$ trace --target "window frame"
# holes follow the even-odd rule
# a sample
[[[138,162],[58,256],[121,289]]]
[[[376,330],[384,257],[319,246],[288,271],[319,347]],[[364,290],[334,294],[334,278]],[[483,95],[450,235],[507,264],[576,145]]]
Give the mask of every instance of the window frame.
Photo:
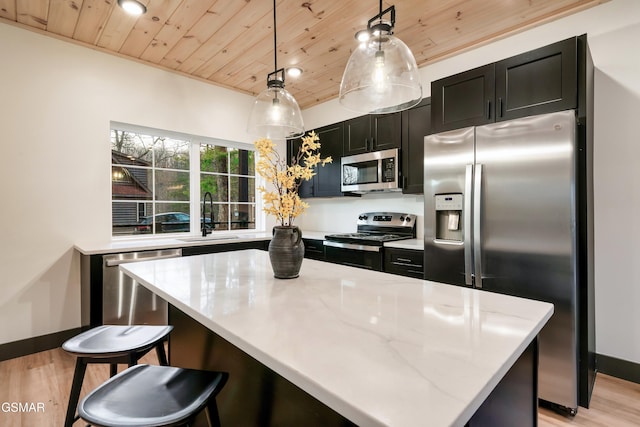
[[[113,235],[113,216],[111,216],[111,240],[146,239],[196,236],[200,234],[200,221],[202,197],[200,190],[200,146],[205,145],[223,147],[254,152],[254,161],[257,161],[258,155],[253,144],[195,135],[137,125],[115,121],[111,121],[109,129],[109,140],[111,145],[111,133],[115,130],[186,141],[189,143],[189,169],[183,171],[189,174],[189,201],[184,203],[189,203],[190,227],[190,232],[157,233],[153,227],[151,234],[133,234]],[[234,234],[253,233],[263,231],[265,222],[264,212],[261,207],[262,201],[257,188],[260,183],[261,179],[255,171],[254,163],[254,175],[245,175],[229,172],[221,174],[228,176],[229,186],[233,177],[245,177],[253,178],[254,186],[253,190],[255,197],[253,202],[243,202],[231,201],[231,197],[225,202],[216,202],[216,204],[226,204],[229,213],[233,205],[242,204],[253,206],[255,219],[254,228],[246,229],[231,229],[229,224],[227,229],[216,231],[216,234]],[[111,178],[111,211],[113,215],[113,178]],[[154,187],[153,194],[153,199],[145,202],[154,205],[159,202],[155,200],[156,194]],[[155,176],[156,168],[154,164],[149,168]],[[111,173],[114,163],[110,160],[109,168]],[[230,156],[226,157],[229,166]]]

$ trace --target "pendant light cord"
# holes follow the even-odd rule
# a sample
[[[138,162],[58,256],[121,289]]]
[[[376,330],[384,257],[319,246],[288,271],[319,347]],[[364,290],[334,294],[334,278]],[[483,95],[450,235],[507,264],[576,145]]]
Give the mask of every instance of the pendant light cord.
[[[275,65],[274,69],[278,71],[277,62],[277,41],[276,20],[276,0],[273,0],[273,11],[274,29],[273,27],[274,33],[274,65]]]
[[[382,25],[382,14],[383,0],[380,0],[379,5],[380,22]],[[379,51],[383,50],[382,49],[381,47],[382,41],[382,34],[380,34],[378,40],[378,45],[379,43],[378,50]]]

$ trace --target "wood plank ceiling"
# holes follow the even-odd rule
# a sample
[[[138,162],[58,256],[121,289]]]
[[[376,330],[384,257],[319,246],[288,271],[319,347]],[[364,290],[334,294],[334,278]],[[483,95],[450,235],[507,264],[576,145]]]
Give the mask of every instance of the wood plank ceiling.
[[[135,60],[248,94],[256,94],[266,88],[266,75],[274,70],[273,41],[273,4],[271,0],[140,0],[149,10],[140,17],[131,17],[118,7],[116,0],[0,0],[0,22],[12,24]],[[602,3],[606,0],[384,0],[384,7],[396,5],[396,19],[395,35],[407,44],[415,55],[418,66],[423,66],[465,50]],[[355,32],[366,27],[367,21],[378,13],[379,2],[371,0],[277,0],[278,67],[300,66],[305,72],[297,79],[287,78],[286,86],[303,109],[336,97],[344,69],[352,50],[356,47]]]

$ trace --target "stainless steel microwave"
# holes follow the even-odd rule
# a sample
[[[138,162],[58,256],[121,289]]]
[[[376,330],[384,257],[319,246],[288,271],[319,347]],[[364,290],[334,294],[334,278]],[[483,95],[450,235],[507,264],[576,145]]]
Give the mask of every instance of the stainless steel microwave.
[[[400,184],[399,159],[399,148],[372,152],[357,155],[341,157],[341,192],[363,193],[379,191],[399,191],[402,189]]]

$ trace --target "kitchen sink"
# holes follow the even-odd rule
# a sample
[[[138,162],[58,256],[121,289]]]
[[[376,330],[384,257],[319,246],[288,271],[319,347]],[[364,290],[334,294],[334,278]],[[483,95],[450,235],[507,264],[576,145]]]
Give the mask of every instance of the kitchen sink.
[[[190,237],[178,239],[179,240],[185,242],[201,242],[221,240],[228,240],[239,239],[239,236],[235,235],[217,235],[219,236],[194,237]]]

